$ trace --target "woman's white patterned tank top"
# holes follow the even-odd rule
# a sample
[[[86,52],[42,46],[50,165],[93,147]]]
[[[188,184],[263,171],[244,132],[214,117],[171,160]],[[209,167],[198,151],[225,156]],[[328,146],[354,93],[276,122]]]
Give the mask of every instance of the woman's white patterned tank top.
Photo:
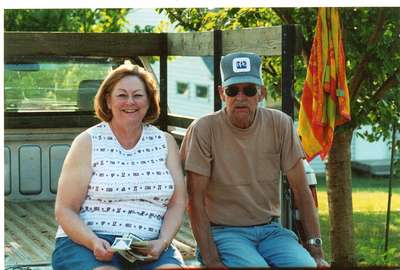
[[[174,191],[174,185],[172,177],[166,165],[167,149],[165,134],[154,126],[144,125],[141,137],[134,148],[127,150],[120,145],[107,122],[103,122],[87,130],[92,140],[92,177],[89,184],[87,196],[80,210],[80,218],[96,233],[119,235],[129,232],[133,233],[144,239],[154,239],[158,237],[167,205]],[[66,236],[59,226],[57,237]]]

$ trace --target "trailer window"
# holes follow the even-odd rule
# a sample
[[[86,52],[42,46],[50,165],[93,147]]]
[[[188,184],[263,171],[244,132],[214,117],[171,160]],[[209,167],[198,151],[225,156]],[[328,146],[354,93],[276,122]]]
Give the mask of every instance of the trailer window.
[[[47,61],[36,63],[5,64],[5,110],[9,112],[61,111],[93,111],[93,98],[101,82],[112,68],[112,63],[106,62],[82,62],[76,61]]]

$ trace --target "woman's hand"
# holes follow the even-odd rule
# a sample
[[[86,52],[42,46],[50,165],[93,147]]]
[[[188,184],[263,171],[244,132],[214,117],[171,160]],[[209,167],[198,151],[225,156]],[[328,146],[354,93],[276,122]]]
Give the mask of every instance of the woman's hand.
[[[169,245],[168,246],[168,242],[162,239],[155,239],[157,240],[152,240],[148,241],[148,246],[144,248],[140,248],[140,253],[144,255],[145,256],[149,256],[148,260],[158,260],[162,252],[166,250]]]
[[[97,237],[93,240],[92,247],[93,253],[98,261],[111,261],[114,254],[114,252],[110,250],[110,244],[105,240],[101,238]]]

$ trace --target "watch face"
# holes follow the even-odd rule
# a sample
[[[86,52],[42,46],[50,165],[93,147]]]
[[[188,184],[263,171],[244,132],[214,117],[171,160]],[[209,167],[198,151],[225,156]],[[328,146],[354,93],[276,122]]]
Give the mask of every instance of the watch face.
[[[319,247],[322,245],[322,241],[321,238],[313,238],[308,240],[308,244]]]

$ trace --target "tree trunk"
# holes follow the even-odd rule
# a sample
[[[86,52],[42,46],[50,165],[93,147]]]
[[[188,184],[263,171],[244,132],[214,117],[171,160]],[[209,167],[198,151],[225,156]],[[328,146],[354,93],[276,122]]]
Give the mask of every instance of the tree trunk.
[[[356,265],[356,260],[354,250],[352,211],[352,197],[351,174],[351,154],[350,149],[353,130],[348,130],[341,130],[341,132],[335,132],[333,143],[329,155],[327,170],[327,185],[328,195],[329,213],[331,228],[330,233],[332,257],[332,267],[350,267]]]

